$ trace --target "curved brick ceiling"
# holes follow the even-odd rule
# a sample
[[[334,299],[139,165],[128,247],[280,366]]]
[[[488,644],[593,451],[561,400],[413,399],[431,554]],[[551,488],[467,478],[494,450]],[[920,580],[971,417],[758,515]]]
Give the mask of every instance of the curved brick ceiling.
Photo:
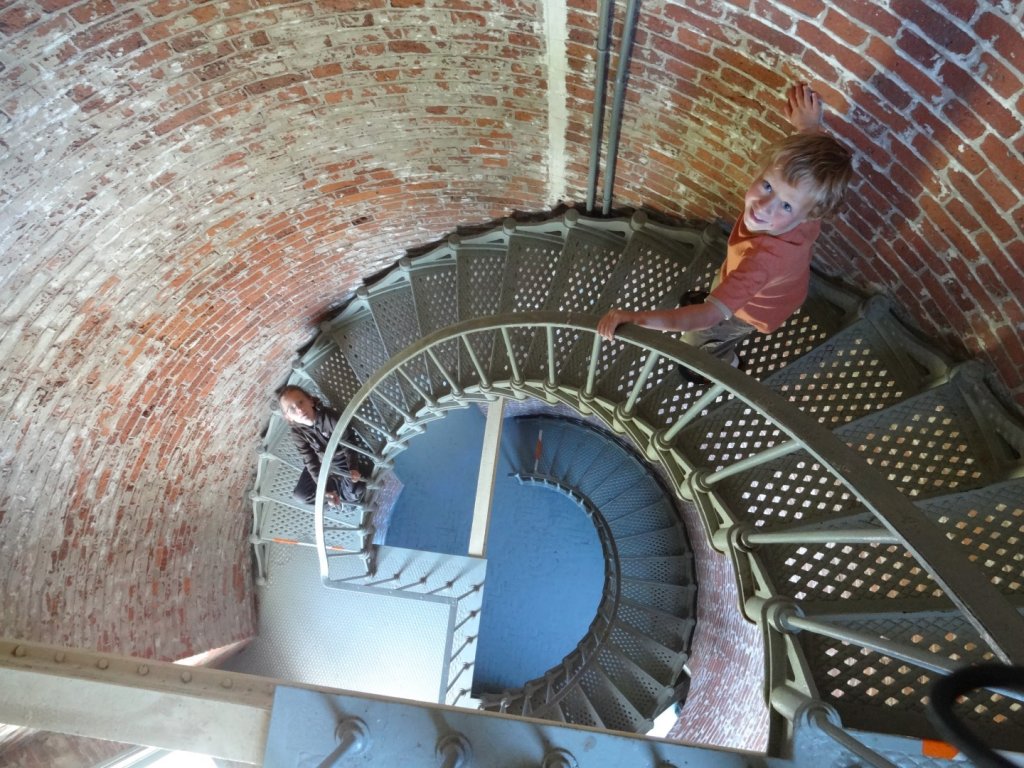
[[[456,227],[584,198],[591,106],[595,2],[569,6],[566,57],[548,58],[547,8],[530,0],[367,0],[312,2],[147,2],[16,0],[0,11],[0,236],[2,411],[0,469],[2,634],[165,658],[181,657],[246,637],[254,630],[246,535],[254,455],[273,387],[282,381],[294,352],[365,277]],[[630,86],[615,202],[700,220],[734,215],[756,148],[785,129],[774,108],[788,80],[810,79],[835,109],[828,125],[858,150],[860,178],[848,211],[821,243],[821,262],[851,280],[891,291],[920,325],[997,366],[1003,381],[1021,397],[1024,243],[1021,21],[1013,1],[869,0],[644,0]],[[565,85],[565,111],[556,105],[549,134],[548,83]]]

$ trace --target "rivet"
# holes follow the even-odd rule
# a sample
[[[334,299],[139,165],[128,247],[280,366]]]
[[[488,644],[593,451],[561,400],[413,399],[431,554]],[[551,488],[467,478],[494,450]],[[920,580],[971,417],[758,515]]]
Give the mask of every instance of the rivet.
[[[23,645],[19,645],[15,647],[13,652],[16,657],[24,657],[26,654],[26,650]]]
[[[138,674],[144,676],[149,673],[149,669],[148,665],[142,665],[138,666]]]
[[[54,660],[59,663],[65,662],[66,657],[66,653],[62,651],[57,651],[54,656]]]
[[[225,679],[221,681],[222,688],[229,689],[232,687],[233,683],[231,679],[229,678],[230,679]]]
[[[190,671],[185,671],[181,673],[181,680],[186,683],[190,682],[192,679],[192,675]]]
[[[99,669],[106,670],[109,666],[109,661],[105,659],[101,659],[97,661],[96,665]]]

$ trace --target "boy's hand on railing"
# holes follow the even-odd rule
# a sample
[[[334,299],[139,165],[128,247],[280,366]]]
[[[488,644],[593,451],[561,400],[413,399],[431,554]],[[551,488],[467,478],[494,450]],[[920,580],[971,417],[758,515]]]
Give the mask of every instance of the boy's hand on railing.
[[[603,316],[599,322],[597,328],[597,332],[604,338],[608,340],[612,340],[614,336],[616,328],[620,325],[626,322],[630,322],[632,313],[628,311],[617,309],[612,309]]]
[[[327,491],[324,497],[326,502],[331,506],[339,506],[341,503],[341,499],[339,494],[335,491]]]
[[[785,117],[796,130],[801,133],[816,133],[822,131],[823,105],[820,97],[806,83],[800,83],[791,86],[787,91],[786,100],[783,110]]]

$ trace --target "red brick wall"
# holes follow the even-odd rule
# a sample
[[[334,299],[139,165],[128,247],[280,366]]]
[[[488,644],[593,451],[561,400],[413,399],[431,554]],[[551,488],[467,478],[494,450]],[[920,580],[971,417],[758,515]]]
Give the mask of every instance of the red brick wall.
[[[692,218],[734,217],[759,149],[787,129],[777,109],[786,84],[799,79],[812,83],[831,105],[827,126],[856,151],[858,178],[845,213],[827,229],[818,251],[820,265],[866,287],[890,292],[915,323],[960,353],[989,361],[1020,403],[1024,403],[1024,165],[1024,43],[1019,3],[928,0],[776,0],[692,0],[685,2],[645,1],[642,6],[616,189],[617,204],[644,205]]]
[[[327,0],[303,2],[220,1],[14,0],[0,10],[0,323],[0,633],[161,658],[184,657],[252,635],[254,624],[246,535],[255,452],[272,388],[284,378],[291,356],[363,278],[456,226],[584,198],[593,75],[594,4],[573,1],[569,12],[566,147],[549,149],[544,7],[529,0]],[[1007,2],[820,0],[645,0],[631,77],[615,203],[700,219],[734,216],[756,148],[785,130],[775,109],[784,84],[799,77],[815,83],[833,108],[828,125],[857,150],[859,179],[847,212],[826,233],[819,250],[821,264],[862,284],[889,290],[927,331],[996,365],[1004,382],[1024,400],[1022,332],[1024,188],[1020,25]],[[550,188],[551,162],[565,161],[565,189]]]
[[[230,643],[254,632],[246,528],[255,455],[272,388],[283,379],[294,351],[309,339],[317,322],[368,276],[413,246],[441,236],[457,225],[545,207],[541,168],[546,104],[535,4],[430,10],[415,0],[307,3],[63,2],[10,3],[0,14],[3,60],[0,114],[4,154],[3,309],[0,484],[3,635],[173,659]]]

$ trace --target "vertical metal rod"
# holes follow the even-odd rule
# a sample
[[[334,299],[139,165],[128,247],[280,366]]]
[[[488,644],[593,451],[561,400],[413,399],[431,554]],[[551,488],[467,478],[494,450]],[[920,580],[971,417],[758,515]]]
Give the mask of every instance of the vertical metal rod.
[[[461,388],[456,381],[448,372],[440,362],[432,348],[426,350],[428,355],[452,389],[452,393],[457,396],[461,396],[463,393]]]
[[[609,142],[604,180],[604,189],[602,213],[607,215],[610,211],[615,175],[619,139],[629,65],[635,34],[635,30],[639,4],[639,0],[629,0],[626,12],[625,25],[621,42],[616,77],[612,119],[609,134]]]
[[[594,393],[594,389],[596,377],[596,371],[599,360],[599,353],[602,340],[602,337],[595,332],[592,347],[588,370],[586,385],[583,393],[585,397],[592,397]]]
[[[374,389],[374,394],[386,403],[390,407],[402,416],[402,417],[407,423],[411,424],[415,422],[415,417],[413,416],[383,393],[383,388],[379,386]]]
[[[953,671],[954,666],[948,659],[888,640],[879,636],[846,627],[840,627],[818,620],[804,618],[788,612],[780,618],[784,628],[790,631],[799,630],[845,642],[852,643],[900,660],[912,663],[938,673],[947,674]]]
[[[375,454],[354,444],[344,440],[339,440],[338,445],[367,457],[379,464],[384,462],[383,456]],[[324,465],[327,465],[333,459],[334,453],[333,450],[328,457],[325,453]]]
[[[714,384],[681,415],[666,432],[663,439],[664,443],[671,443],[678,435],[681,430],[695,419],[706,408],[718,398],[726,389],[722,384]]]
[[[436,408],[437,402],[424,390],[400,367],[396,369],[396,370],[408,383],[420,397],[422,397],[426,405],[431,408]]]
[[[702,481],[705,486],[709,487],[734,475],[789,454],[801,448],[801,444],[795,440],[788,440],[754,455],[741,460],[705,476]]]
[[[647,381],[660,359],[660,354],[655,351],[651,351],[648,356],[643,368],[637,379],[624,407],[624,413],[628,415],[632,413],[636,403]]]
[[[511,342],[508,327],[502,327],[501,334],[503,339],[512,373],[513,381],[518,383],[523,381],[515,356]]]
[[[366,418],[357,414],[353,414],[353,420],[358,420],[364,424],[369,428],[383,436],[389,440],[393,440],[397,438],[397,436],[389,431],[384,427],[380,426]]]
[[[555,369],[554,346],[554,328],[549,325],[545,327],[546,332],[547,350],[548,374],[548,384],[551,388],[555,388]]]
[[[829,721],[826,714],[818,709],[809,713],[809,720],[823,732],[844,748],[874,768],[898,768],[895,764],[880,755],[849,734],[841,727],[836,725]]]
[[[450,693],[452,689],[462,674],[473,666],[473,662],[464,662],[457,673],[450,682],[446,689],[446,693]]]
[[[755,531],[743,532],[741,538],[744,544],[749,546],[783,544],[875,543],[899,543],[899,538],[887,529],[874,527],[861,527],[846,529],[807,529],[800,531],[759,532]]]
[[[949,674],[956,670],[960,665],[947,658],[890,640],[870,633],[834,625],[823,621],[805,618],[792,613],[786,613],[781,616],[781,623],[784,629],[807,631],[818,635],[853,644],[924,668],[940,674]],[[1002,695],[1020,701],[1024,701],[1024,692],[1007,689],[991,688]]]
[[[596,43],[596,65],[594,89],[594,98],[588,179],[586,202],[586,210],[589,215],[593,212],[596,194],[598,171],[600,160],[600,146],[602,138],[607,85],[610,34],[614,12],[614,4],[609,0],[601,0],[599,5],[600,27]]]
[[[481,364],[466,335],[461,335],[460,338],[469,355],[472,364],[477,372],[480,382],[481,387],[485,389],[490,386],[489,380]]]
[[[479,609],[475,609],[470,611],[464,619],[458,623],[453,627],[453,631],[457,631],[463,627],[467,623],[474,618],[479,614]]]

